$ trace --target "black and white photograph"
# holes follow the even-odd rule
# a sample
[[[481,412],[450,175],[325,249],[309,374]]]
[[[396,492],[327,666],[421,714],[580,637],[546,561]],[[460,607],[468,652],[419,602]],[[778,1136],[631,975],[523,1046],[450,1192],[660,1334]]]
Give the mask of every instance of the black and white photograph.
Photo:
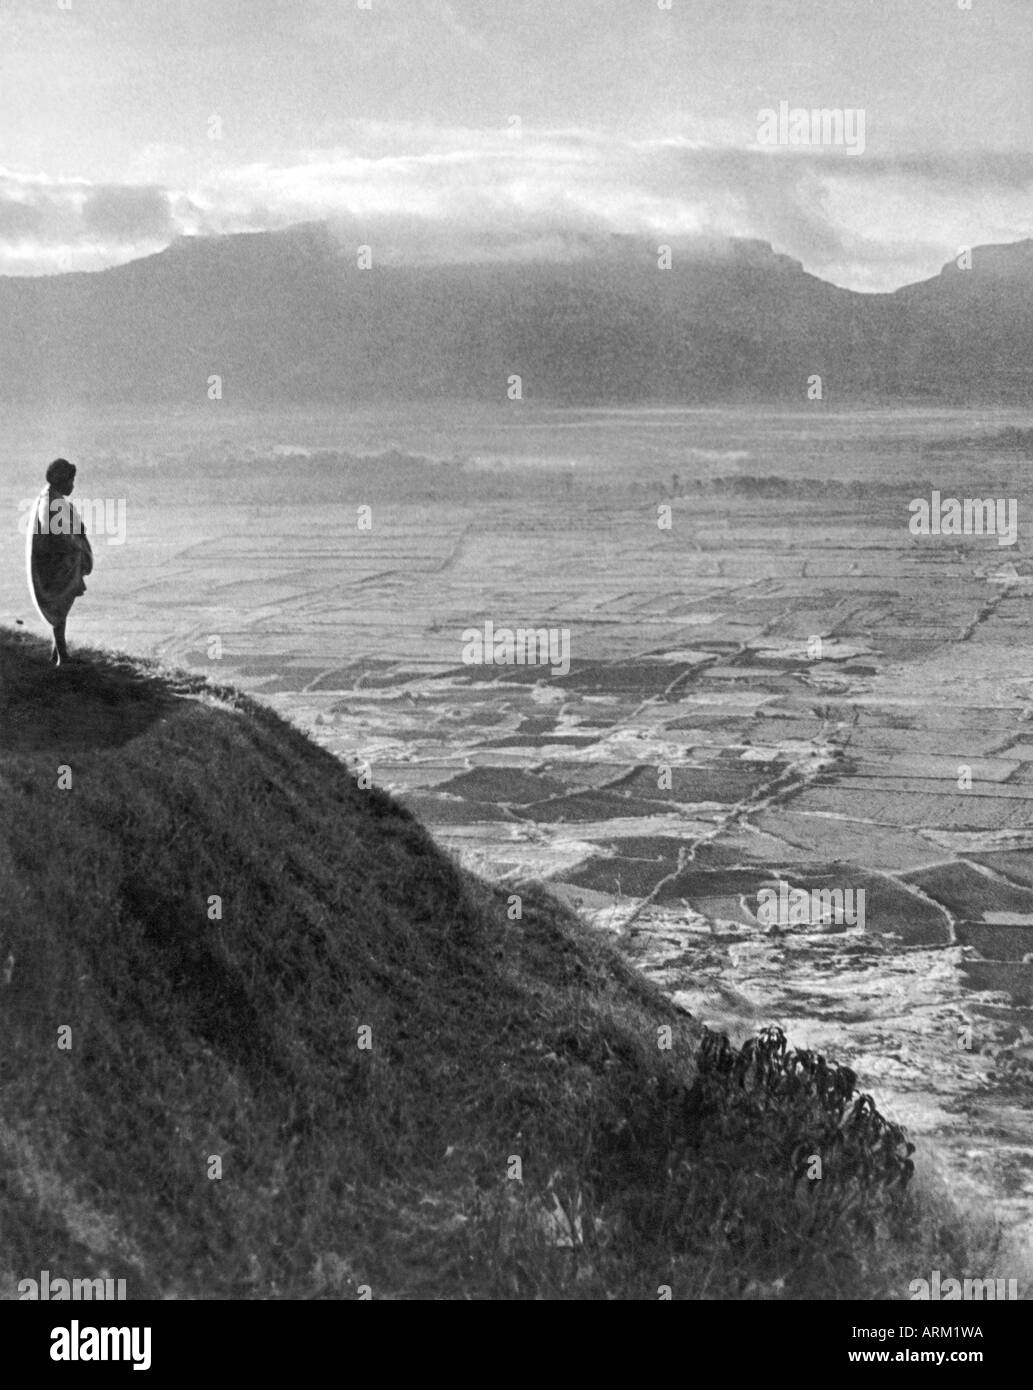
[[[762,1369],[842,1370],[852,1363],[995,1363],[1033,1288],[1033,489],[1033,9],[1028,0],[0,0],[0,1302],[40,1374],[206,1367],[188,1331],[232,1304],[258,1340],[293,1325],[298,1306],[350,1302],[691,1302]],[[349,1316],[321,1309],[313,1325],[351,1336]]]

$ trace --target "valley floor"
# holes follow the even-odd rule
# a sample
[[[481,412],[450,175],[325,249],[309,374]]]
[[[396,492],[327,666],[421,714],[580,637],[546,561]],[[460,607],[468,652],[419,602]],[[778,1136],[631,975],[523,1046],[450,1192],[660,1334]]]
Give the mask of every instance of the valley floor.
[[[879,1105],[921,1140],[919,1154],[980,1212],[995,1212],[1016,1241],[1033,1245],[1033,969],[1033,819],[1033,563],[1027,539],[1003,548],[994,537],[914,537],[908,531],[908,484],[752,495],[748,487],[592,489],[581,477],[529,499],[391,501],[375,510],[372,532],[351,530],[354,508],[313,518],[302,502],[271,506],[256,494],[249,530],[191,536],[166,515],[163,542],[94,577],[108,616],[82,602],[83,631],[237,683],[274,705],[379,786],[398,794],[463,864],[503,882],[538,876],[599,929],[618,934],[625,953],[692,1013],[741,1039],[767,1023],[855,1068]],[[541,667],[464,665],[462,632],[488,622],[569,630],[572,667],[565,676]],[[864,924],[801,923],[772,934],[758,916],[758,893],[784,883],[793,888],[865,890]],[[670,529],[658,528],[658,504],[671,505]]]

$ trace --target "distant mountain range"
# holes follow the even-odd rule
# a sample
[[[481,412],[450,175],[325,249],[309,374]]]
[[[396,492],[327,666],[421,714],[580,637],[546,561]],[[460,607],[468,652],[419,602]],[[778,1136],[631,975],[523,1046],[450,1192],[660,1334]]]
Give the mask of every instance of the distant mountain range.
[[[505,401],[509,376],[520,374],[525,400],[573,404],[616,402],[767,402],[804,406],[809,376],[821,375],[826,402],[1022,403],[1033,399],[1033,241],[973,248],[970,270],[950,263],[937,277],[890,294],[865,295],[833,287],[761,242],[678,243],[670,270],[658,269],[656,246],[620,236],[575,261],[358,267],[355,247],[342,245],[322,224],[307,224],[279,232],[179,240],[162,253],[105,271],[38,278],[0,278],[0,400],[22,404],[47,401],[137,404],[204,400],[211,375],[222,378],[223,399],[242,405],[434,399]]]

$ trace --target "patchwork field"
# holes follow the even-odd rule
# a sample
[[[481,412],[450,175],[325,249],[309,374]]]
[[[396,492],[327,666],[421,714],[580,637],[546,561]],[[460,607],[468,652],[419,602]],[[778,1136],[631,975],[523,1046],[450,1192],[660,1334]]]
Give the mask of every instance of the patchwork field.
[[[70,639],[109,643],[231,679],[272,702],[378,785],[397,793],[465,865],[514,884],[542,877],[693,1013],[740,1038],[769,1023],[855,1068],[882,1108],[927,1141],[919,1150],[982,1210],[995,1209],[1017,1242],[1033,1238],[1033,566],[1021,487],[1027,460],[1022,449],[935,442],[958,422],[892,417],[810,426],[659,416],[601,432],[591,420],[565,436],[554,420],[495,436],[491,455],[464,442],[455,461],[411,458],[418,427],[392,435],[397,454],[346,460],[263,453],[181,479],[174,466],[135,471],[126,546],[99,546],[97,571],[69,626]],[[1018,497],[1018,544],[1002,548],[994,536],[912,536],[908,501],[954,485],[958,495]],[[489,623],[569,632],[570,672],[540,666],[463,664],[463,631]],[[764,921],[760,894],[780,888],[863,894],[863,920]],[[19,573],[8,565],[0,589],[4,620],[31,619]],[[96,452],[95,474],[113,478],[118,460]],[[362,506],[371,507],[371,530],[358,529]]]

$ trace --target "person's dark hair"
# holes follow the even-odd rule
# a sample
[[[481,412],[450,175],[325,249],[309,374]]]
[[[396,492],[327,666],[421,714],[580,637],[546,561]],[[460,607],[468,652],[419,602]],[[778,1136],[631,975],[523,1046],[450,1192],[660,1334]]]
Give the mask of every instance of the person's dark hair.
[[[76,473],[76,467],[67,460],[62,458],[57,458],[49,465],[46,471],[46,483],[59,485],[73,481]]]

